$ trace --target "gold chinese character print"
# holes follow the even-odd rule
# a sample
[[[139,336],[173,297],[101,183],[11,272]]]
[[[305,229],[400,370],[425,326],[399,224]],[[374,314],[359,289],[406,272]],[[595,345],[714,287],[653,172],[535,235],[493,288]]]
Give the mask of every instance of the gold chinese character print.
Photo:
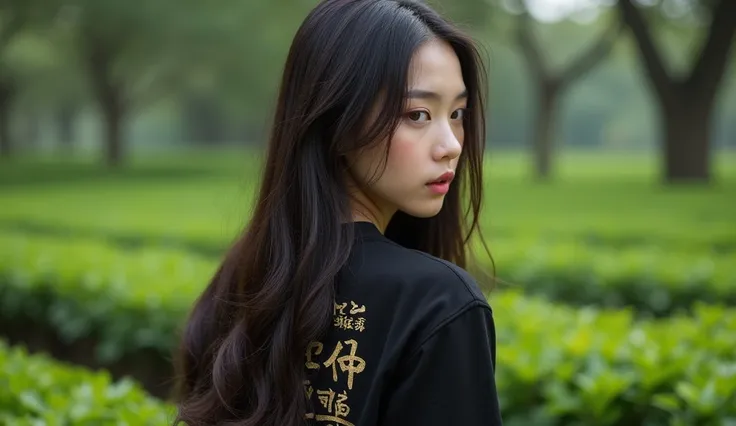
[[[347,417],[350,411],[350,408],[345,401],[349,398],[345,390],[342,393],[337,395],[337,400],[335,403],[335,415],[342,417]]]
[[[340,338],[335,343],[334,349],[325,347],[326,342],[313,341],[307,347],[305,353],[305,367],[311,379],[304,382],[306,396],[312,403],[313,411],[305,415],[305,419],[315,421],[320,426],[354,426],[348,418],[352,410],[349,404],[349,391],[353,389],[356,379],[366,368],[366,360],[359,355],[358,341],[353,338],[348,339]],[[333,326],[337,329],[345,331],[357,337],[366,330],[366,306],[351,300],[339,303],[333,302]],[[315,377],[322,379],[315,381]]]
[[[346,418],[350,412],[350,408],[347,402],[348,398],[347,392],[343,391],[338,394],[330,388],[326,390],[316,390],[320,404],[326,411],[327,414],[322,414],[310,413],[306,415],[306,419],[314,419],[318,422],[335,422],[333,423],[349,426],[355,426],[350,422]]]
[[[311,342],[308,346],[306,350],[306,362],[305,364],[306,368],[311,370],[315,369],[319,369],[319,364],[312,361],[313,355],[321,355],[323,348],[323,344],[320,342]]]
[[[311,384],[310,380],[305,380],[304,382],[305,390],[307,397],[307,398],[311,398],[312,395],[314,391],[311,385]]]
[[[335,392],[331,389],[326,390],[328,391],[322,390],[316,390],[318,398],[323,407],[327,409],[329,413],[332,413],[332,406],[335,396]]]
[[[344,311],[345,307],[346,309],[347,303],[345,303],[339,304],[335,302],[334,305],[333,315],[337,315],[339,311],[340,316],[341,315],[345,315]]]
[[[335,317],[335,321],[334,323],[336,327],[343,329],[353,329],[353,318],[352,318],[345,316],[342,315]]]
[[[359,318],[357,318],[354,324],[354,329],[359,332],[363,332],[365,329],[365,319],[361,317]]]
[[[350,300],[351,309],[345,314],[345,310],[347,307],[347,302],[341,303],[334,303],[334,310],[333,308],[334,319],[333,323],[334,327],[344,330],[355,330],[362,333],[366,328],[366,321],[365,317],[357,317],[356,314],[365,313],[366,309],[365,305],[359,305],[354,301]]]
[[[359,308],[357,304],[355,302],[351,301],[351,307],[350,314],[353,315],[357,314],[358,313],[364,313],[366,310],[365,304]]]
[[[356,355],[357,351],[358,343],[355,339],[351,339],[344,342],[350,346],[350,350],[349,355],[339,356],[343,348],[342,342],[338,342],[333,353],[328,360],[323,363],[325,367],[332,367],[333,375],[333,381],[338,382],[337,366],[339,365],[340,369],[343,373],[347,372],[347,383],[348,389],[353,389],[354,375],[363,372],[366,364],[364,359]]]

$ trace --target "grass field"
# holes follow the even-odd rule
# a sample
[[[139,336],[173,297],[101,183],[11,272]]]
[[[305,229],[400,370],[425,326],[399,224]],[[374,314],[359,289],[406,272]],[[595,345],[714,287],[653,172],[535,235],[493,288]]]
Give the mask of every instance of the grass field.
[[[0,227],[51,232],[73,232],[110,237],[142,236],[155,239],[192,240],[216,245],[225,243],[243,223],[251,206],[259,169],[258,157],[250,152],[180,154],[175,156],[137,159],[123,171],[109,171],[93,163],[30,159],[2,165],[0,172]],[[648,243],[683,246],[708,245],[715,247],[736,245],[736,156],[723,154],[716,159],[716,181],[708,187],[692,186],[665,187],[658,180],[654,158],[622,155],[610,156],[577,153],[566,155],[559,159],[558,176],[551,184],[535,183],[526,177],[526,159],[518,154],[491,154],[488,159],[483,226],[493,243],[495,236],[538,238],[584,238],[625,243]]]

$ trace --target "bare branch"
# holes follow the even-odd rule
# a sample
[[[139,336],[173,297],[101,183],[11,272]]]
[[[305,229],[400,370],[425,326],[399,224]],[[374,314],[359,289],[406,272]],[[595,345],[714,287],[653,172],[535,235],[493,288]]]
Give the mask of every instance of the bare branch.
[[[640,12],[631,0],[620,0],[617,2],[622,19],[631,30],[637,45],[640,56],[646,68],[648,78],[658,96],[662,99],[670,97],[673,81],[665,66],[662,58],[654,43],[653,39],[645,21]]]
[[[686,84],[696,92],[709,99],[713,98],[723,77],[729,58],[729,53],[734,41],[734,35],[736,31],[736,0],[720,0],[711,10],[712,18],[706,38],[689,76]]]
[[[535,76],[538,81],[545,81],[549,79],[550,73],[534,35],[531,26],[531,19],[527,11],[525,11],[517,17],[516,34],[516,40],[531,71]]]
[[[573,60],[570,64],[560,75],[560,85],[566,85],[581,77],[591,70],[605,58],[609,54],[624,26],[620,20],[614,20],[610,27],[605,31],[601,35],[597,41]]]

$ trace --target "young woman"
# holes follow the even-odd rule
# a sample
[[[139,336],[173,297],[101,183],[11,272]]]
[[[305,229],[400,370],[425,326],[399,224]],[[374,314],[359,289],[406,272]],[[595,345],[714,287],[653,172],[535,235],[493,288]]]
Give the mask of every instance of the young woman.
[[[482,188],[481,182],[485,132],[483,102],[485,77],[479,56],[470,40],[422,3],[406,0],[324,0],[311,12],[297,32],[287,58],[257,205],[243,235],[233,246],[191,313],[179,353],[180,397],[177,423],[212,425],[294,426],[299,425],[436,425],[493,426],[501,424],[495,381],[495,332],[492,311],[475,282],[464,269],[470,237],[477,228]]]

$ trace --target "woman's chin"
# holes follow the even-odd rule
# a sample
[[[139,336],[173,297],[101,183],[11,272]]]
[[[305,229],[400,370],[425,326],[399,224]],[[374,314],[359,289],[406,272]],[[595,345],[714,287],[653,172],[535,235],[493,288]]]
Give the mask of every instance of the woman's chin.
[[[407,206],[407,208],[401,209],[403,212],[411,216],[419,218],[430,218],[435,216],[441,211],[443,204],[443,198],[438,200],[434,200],[423,205],[419,206]]]

